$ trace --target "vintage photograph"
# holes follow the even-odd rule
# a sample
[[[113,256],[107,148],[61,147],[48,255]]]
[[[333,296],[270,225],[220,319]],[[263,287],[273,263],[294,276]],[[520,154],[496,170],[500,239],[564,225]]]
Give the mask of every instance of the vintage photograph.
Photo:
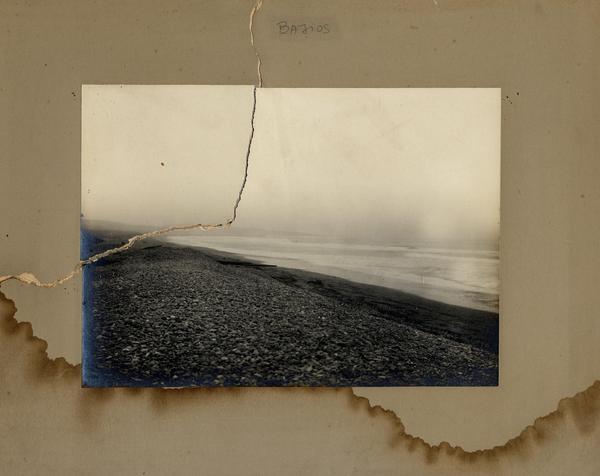
[[[178,85],[84,85],[82,89],[81,258],[90,262],[83,269],[83,385],[91,387],[128,386],[490,386],[498,385],[500,190],[500,90],[495,88],[423,88],[386,89],[258,88],[250,86]]]

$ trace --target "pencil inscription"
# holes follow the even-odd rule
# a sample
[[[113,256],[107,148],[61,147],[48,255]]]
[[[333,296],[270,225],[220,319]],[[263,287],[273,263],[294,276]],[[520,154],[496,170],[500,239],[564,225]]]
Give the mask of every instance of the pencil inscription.
[[[285,20],[283,20],[276,23],[280,35],[294,36],[299,34],[308,36],[317,34],[322,35],[326,35],[331,33],[329,24],[325,23],[291,23]]]

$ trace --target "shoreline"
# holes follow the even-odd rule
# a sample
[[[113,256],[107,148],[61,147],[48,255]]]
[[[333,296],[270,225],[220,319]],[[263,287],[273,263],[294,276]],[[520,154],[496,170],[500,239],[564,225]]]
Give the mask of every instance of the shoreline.
[[[375,251],[373,258],[378,264],[369,270],[362,267],[354,267],[352,263],[338,264],[331,260],[320,261],[313,258],[304,259],[303,254],[296,254],[292,249],[285,255],[271,255],[269,250],[254,247],[244,248],[228,242],[214,242],[201,240],[200,242],[177,235],[173,237],[162,237],[158,239],[163,243],[193,248],[236,256],[241,260],[274,265],[281,268],[297,270],[337,277],[351,282],[396,290],[423,298],[427,300],[464,308],[473,309],[499,314],[499,290],[451,279],[452,270],[447,270],[451,275],[438,275],[429,269],[417,269],[396,275],[392,273],[380,274],[377,266],[381,265],[379,255],[383,250]],[[399,253],[423,252],[427,253],[427,249],[421,249],[416,246],[398,246],[404,250]],[[334,242],[325,242],[323,247],[319,247],[319,253],[327,254],[327,248]],[[368,255],[362,255],[357,255],[361,260],[368,259]],[[303,249],[304,245],[315,244],[302,242],[298,244]],[[447,249],[450,257],[455,250]],[[405,266],[400,259],[400,267]],[[494,258],[480,258],[485,260]],[[281,245],[275,242],[276,247]],[[410,261],[415,258],[406,258]],[[342,254],[347,255],[345,250]]]
[[[398,322],[410,325],[418,329],[480,348],[494,353],[498,353],[498,327],[499,313],[454,305],[430,299],[400,290],[350,280],[330,275],[294,268],[283,267],[258,262],[239,254],[202,247],[181,245],[157,240],[155,245],[179,248],[190,248],[206,255],[227,266],[237,266],[253,268],[282,283],[335,299],[348,304],[365,306],[375,311],[383,317]]]
[[[444,304],[392,289],[358,283],[327,275],[257,263],[234,254],[154,240],[146,240],[127,251],[103,259],[84,269],[84,386],[386,386],[399,385],[490,386],[498,383],[498,316],[493,313]],[[106,248],[108,242],[98,239],[94,244]]]

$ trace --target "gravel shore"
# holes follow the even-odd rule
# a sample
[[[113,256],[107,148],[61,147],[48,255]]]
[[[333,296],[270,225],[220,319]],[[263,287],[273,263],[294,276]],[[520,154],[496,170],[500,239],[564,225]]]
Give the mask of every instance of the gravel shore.
[[[382,308],[380,295],[371,287],[336,279],[324,281],[294,270],[267,268],[190,248],[170,246],[154,246],[116,254],[84,269],[84,386],[295,386],[498,385],[498,356],[486,333],[497,330],[497,319],[411,296],[394,300],[399,306],[403,302],[414,311],[391,312],[388,300]],[[472,327],[476,333],[464,332]]]

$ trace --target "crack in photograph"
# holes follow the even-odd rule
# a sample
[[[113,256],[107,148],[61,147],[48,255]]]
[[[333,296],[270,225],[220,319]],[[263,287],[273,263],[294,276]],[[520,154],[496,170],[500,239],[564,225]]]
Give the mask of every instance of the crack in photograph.
[[[81,260],[126,244],[132,237],[159,230],[165,231],[136,241],[131,247],[93,261],[83,268],[83,387],[142,386],[498,386],[499,326],[500,140],[501,93],[499,88],[260,88],[246,86],[176,85],[84,85],[82,89]]]

